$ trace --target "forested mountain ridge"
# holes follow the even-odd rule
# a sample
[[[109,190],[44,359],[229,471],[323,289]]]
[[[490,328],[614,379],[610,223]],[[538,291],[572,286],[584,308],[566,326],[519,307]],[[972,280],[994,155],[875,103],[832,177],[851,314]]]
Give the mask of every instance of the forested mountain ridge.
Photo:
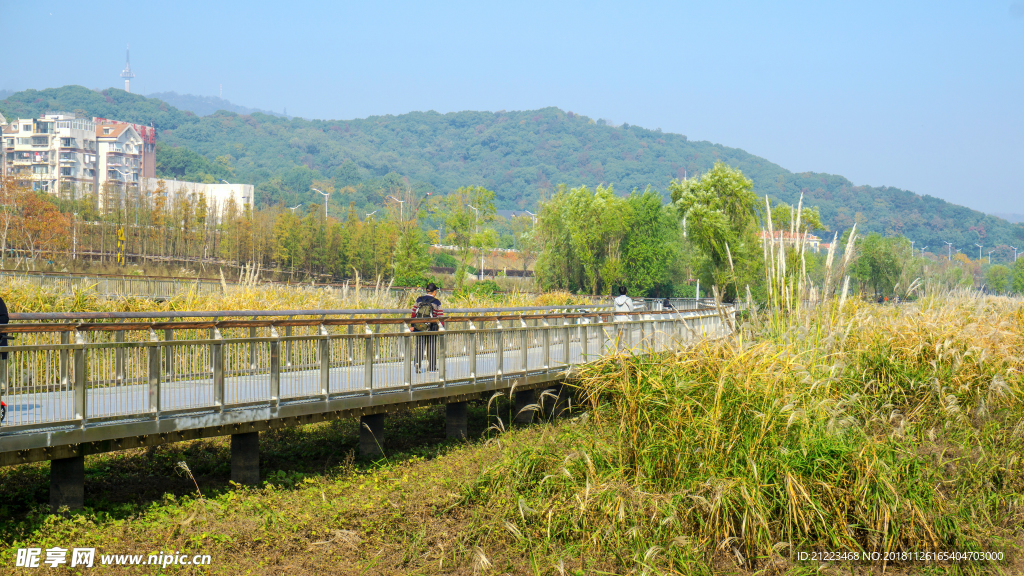
[[[411,113],[342,121],[287,119],[258,113],[243,115],[222,111],[203,118],[156,100],[114,89],[96,92],[77,86],[18,92],[0,101],[0,111],[9,116],[31,116],[54,108],[154,125],[159,131],[158,169],[166,176],[220,178],[256,184],[258,203],[313,202],[316,195],[308,190],[314,179],[331,179],[344,193],[331,198],[338,208],[352,200],[360,207],[380,203],[390,187],[407,184],[418,190],[444,193],[464,185],[481,185],[496,191],[498,208],[531,208],[559,183],[571,186],[610,184],[621,194],[650,185],[667,197],[667,184],[673,179],[705,173],[719,160],[739,168],[755,182],[755,191],[795,205],[803,191],[806,204],[819,207],[824,224],[840,232],[857,222],[860,231],[904,235],[938,252],[947,240],[968,253],[976,241],[988,246],[1024,243],[1024,227],[932,197],[888,187],[855,186],[842,176],[814,173],[794,173],[742,150],[625,124],[616,127],[556,108],[508,112]]]

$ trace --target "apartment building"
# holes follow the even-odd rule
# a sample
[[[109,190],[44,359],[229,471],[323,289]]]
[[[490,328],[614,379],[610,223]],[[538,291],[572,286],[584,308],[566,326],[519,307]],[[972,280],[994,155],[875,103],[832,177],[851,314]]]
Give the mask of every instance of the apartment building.
[[[48,112],[39,118],[12,120],[2,131],[4,173],[13,175],[20,185],[39,191],[70,197],[95,196],[101,208],[107,207],[112,197],[120,199],[133,188],[137,188],[143,175],[146,143],[132,124],[112,122],[97,118],[90,119],[66,112]]]
[[[120,193],[126,193],[132,188],[138,189],[142,175],[143,142],[141,137],[130,124],[118,123],[120,124],[95,124],[95,134],[99,159],[97,169],[103,186],[107,188],[120,189]],[[107,199],[108,194],[100,194],[101,207]]]
[[[148,126],[103,118],[98,117],[94,117],[93,121],[100,125],[124,125],[131,126],[139,136],[142,142],[141,147],[141,178],[153,178],[156,176],[155,169],[155,154],[156,132],[155,128]]]

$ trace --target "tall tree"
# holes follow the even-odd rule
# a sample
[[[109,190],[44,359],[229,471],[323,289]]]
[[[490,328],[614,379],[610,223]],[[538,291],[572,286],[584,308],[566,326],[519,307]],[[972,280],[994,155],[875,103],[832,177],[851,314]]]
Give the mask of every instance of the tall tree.
[[[459,249],[461,264],[460,268],[456,273],[456,288],[460,288],[464,282],[465,270],[468,265],[474,240],[484,239],[478,235],[477,228],[493,221],[496,215],[494,203],[495,193],[481,186],[460,187],[446,196],[436,199],[431,208],[432,213],[444,224],[444,241],[454,245]]]
[[[743,285],[754,283],[760,248],[756,233],[760,213],[758,200],[753,191],[753,182],[739,170],[720,162],[698,179],[673,180],[669,186],[673,202],[689,239],[705,257],[704,281],[714,283],[726,297],[735,296],[734,290],[743,290]]]

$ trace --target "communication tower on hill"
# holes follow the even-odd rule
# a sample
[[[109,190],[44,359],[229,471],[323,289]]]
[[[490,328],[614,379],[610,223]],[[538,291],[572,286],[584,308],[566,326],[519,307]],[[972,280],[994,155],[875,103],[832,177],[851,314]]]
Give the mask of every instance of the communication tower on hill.
[[[124,90],[130,93],[130,80],[135,77],[130,67],[130,58],[129,47],[130,46],[126,45],[126,65],[125,69],[121,72],[120,76],[125,79],[125,85]]]

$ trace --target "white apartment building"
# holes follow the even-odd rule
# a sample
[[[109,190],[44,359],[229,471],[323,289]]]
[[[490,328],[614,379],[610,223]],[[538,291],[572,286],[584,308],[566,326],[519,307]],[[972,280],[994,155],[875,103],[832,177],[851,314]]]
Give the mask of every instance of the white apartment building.
[[[101,194],[107,182],[121,190],[115,190],[119,198],[133,187],[138,187],[142,174],[143,140],[132,125],[120,123],[101,123],[66,112],[50,112],[37,119],[20,119],[12,121],[3,130],[2,138],[4,173],[13,175],[20,184],[31,189],[66,196],[96,195],[102,210],[110,194]]]
[[[142,175],[142,138],[130,124],[96,124],[95,133],[99,157],[97,169],[102,187],[113,188],[121,194],[117,198],[122,198],[132,189],[138,189]],[[105,201],[104,197],[110,194],[100,194],[100,203],[101,209]]]

